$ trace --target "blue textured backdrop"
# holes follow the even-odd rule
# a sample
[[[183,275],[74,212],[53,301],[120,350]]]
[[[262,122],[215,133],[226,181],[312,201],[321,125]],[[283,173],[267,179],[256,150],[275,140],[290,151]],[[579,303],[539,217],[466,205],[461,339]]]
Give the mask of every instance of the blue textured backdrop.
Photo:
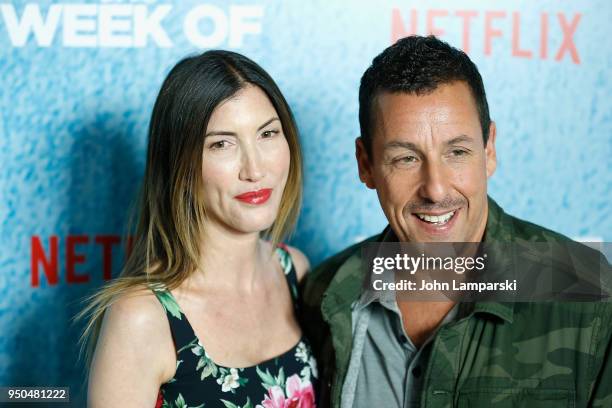
[[[469,52],[480,68],[488,94],[492,117],[497,121],[499,168],[490,183],[490,194],[509,212],[576,238],[612,240],[611,194],[612,188],[612,95],[610,28],[612,5],[609,0],[465,1],[459,7],[454,0],[421,2],[235,1],[231,6],[223,1],[163,3],[154,1],[122,2],[123,8],[112,9],[110,2],[88,3],[89,8],[46,1],[2,3],[0,9],[0,78],[2,108],[0,122],[0,385],[70,385],[76,406],[83,405],[81,366],[76,362],[76,341],[80,328],[69,324],[71,316],[79,309],[78,299],[102,283],[102,251],[94,241],[96,235],[121,235],[126,213],[143,171],[147,124],[154,99],[165,74],[181,57],[204,48],[193,37],[220,34],[213,47],[234,49],[258,61],[277,81],[294,110],[302,135],[306,176],[304,207],[294,241],[315,263],[352,242],[380,231],[386,223],[375,194],[359,184],[352,142],[358,134],[357,97],[359,77],[375,55],[391,43],[392,36],[411,31],[412,15],[416,16],[416,33],[426,34],[429,16],[435,28],[445,30],[442,38],[462,48],[464,31],[468,28]],[[32,236],[40,237],[46,258],[51,258],[50,236],[59,237],[59,283],[50,286],[40,264],[40,286],[32,287]],[[77,273],[91,277],[87,284],[69,284],[66,279],[65,242],[69,235],[85,235],[90,241],[75,247],[85,260],[76,265]],[[144,47],[129,46],[142,28],[130,16],[143,12],[159,19]],[[114,20],[119,37],[111,47],[101,33],[106,30],[100,16],[109,11],[125,15]],[[244,35],[239,46],[239,12],[252,13],[245,21],[259,32]],[[198,13],[212,12],[216,19],[203,18],[197,28],[188,28],[187,22]],[[22,36],[39,14],[43,24],[38,36]],[[118,248],[114,248],[113,273],[117,274],[121,259]],[[462,10],[474,11],[468,27],[463,26]],[[228,33],[223,32],[223,18],[228,22]],[[531,51],[529,59],[516,50]],[[71,20],[70,10],[81,17]],[[556,59],[559,48],[566,50]]]

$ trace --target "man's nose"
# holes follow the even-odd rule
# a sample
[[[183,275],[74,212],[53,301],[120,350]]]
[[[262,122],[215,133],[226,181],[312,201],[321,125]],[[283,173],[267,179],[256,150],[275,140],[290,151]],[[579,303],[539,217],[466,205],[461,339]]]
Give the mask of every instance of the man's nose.
[[[257,182],[263,178],[265,174],[261,154],[255,146],[248,146],[243,149],[241,168],[239,175],[239,179],[243,181]]]
[[[426,164],[422,168],[422,173],[421,177],[422,181],[419,191],[421,197],[425,198],[434,203],[443,201],[448,195],[448,189],[449,181],[442,164],[434,161],[427,161]]]

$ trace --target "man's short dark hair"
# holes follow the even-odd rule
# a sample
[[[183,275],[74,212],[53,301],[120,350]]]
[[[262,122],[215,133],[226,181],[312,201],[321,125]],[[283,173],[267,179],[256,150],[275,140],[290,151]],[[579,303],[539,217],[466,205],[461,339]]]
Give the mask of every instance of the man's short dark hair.
[[[483,135],[483,139],[485,146],[489,137],[490,116],[483,82],[476,66],[463,51],[453,47],[433,36],[410,36],[402,39],[386,49],[374,59],[371,65],[362,76],[359,94],[359,116],[362,140],[369,155],[371,156],[372,137],[374,120],[372,112],[372,106],[378,94],[382,92],[402,92],[420,95],[425,95],[434,91],[441,85],[447,84],[457,81],[465,81],[469,87],[475,100]]]

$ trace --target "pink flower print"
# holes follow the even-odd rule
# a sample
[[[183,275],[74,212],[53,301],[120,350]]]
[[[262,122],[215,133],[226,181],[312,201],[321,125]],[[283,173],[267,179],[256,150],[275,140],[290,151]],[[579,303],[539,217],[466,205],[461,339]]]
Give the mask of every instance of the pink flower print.
[[[284,391],[280,387],[275,385],[268,389],[268,395],[266,395],[263,401],[255,408],[261,408],[259,407],[268,408],[285,408],[288,401],[285,400]]]
[[[278,385],[273,386],[268,389],[268,394],[261,403],[256,406],[256,408],[316,408],[314,401],[314,391],[310,380],[302,380],[296,373],[286,380],[285,387],[285,391]]]
[[[286,391],[287,399],[285,403],[285,408],[315,408],[313,387],[310,381],[301,379],[296,373],[287,379],[286,384]]]

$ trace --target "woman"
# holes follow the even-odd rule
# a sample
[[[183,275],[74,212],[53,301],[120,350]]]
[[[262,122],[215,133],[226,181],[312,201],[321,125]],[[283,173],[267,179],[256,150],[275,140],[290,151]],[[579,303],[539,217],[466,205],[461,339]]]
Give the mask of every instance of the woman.
[[[301,159],[297,131],[290,109],[275,83],[262,68],[242,55],[225,51],[211,51],[179,61],[164,81],[152,112],[146,167],[133,248],[121,276],[96,294],[81,315],[90,317],[84,336],[89,344],[90,373],[88,387],[88,404],[92,407],[265,407],[313,407],[317,371],[307,340],[303,337],[295,315],[297,283],[310,267],[302,252],[279,243],[296,222],[301,195]]]

